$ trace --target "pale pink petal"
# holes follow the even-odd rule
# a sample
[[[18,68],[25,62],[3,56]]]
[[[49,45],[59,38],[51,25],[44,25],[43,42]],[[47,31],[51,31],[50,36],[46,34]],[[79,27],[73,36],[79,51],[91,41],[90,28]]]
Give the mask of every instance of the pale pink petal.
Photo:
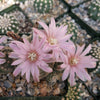
[[[25,66],[26,67],[30,64],[26,61],[22,63],[15,69],[14,73],[13,71],[14,76],[17,76],[21,71],[25,70]],[[29,67],[30,67],[30,66],[29,65]]]
[[[85,79],[83,75],[81,70],[77,68],[76,73],[76,74],[81,80],[85,81]]]
[[[0,50],[4,48],[4,46],[0,46]]]
[[[26,50],[30,50],[30,45],[29,41],[24,38],[23,37],[24,44],[25,42],[24,48],[26,48]]]
[[[35,63],[33,66],[32,64],[31,71],[32,75],[34,80],[34,82],[39,82],[39,70],[36,65]]]
[[[60,68],[64,69],[68,67],[67,66],[66,64],[62,64],[61,63]]]
[[[67,32],[67,28],[68,26],[67,25],[65,26],[62,25],[62,26],[58,28],[55,35],[56,35],[57,39],[61,39],[61,37],[65,36],[65,35]],[[59,34],[59,35],[58,36],[58,34]]]
[[[12,51],[9,55],[9,58],[19,58],[19,56],[13,52]]]
[[[75,74],[73,68],[70,69],[70,73],[69,80],[70,86],[74,86],[75,84]]]
[[[82,56],[88,54],[91,49],[91,45],[90,45],[83,51],[85,52],[82,52],[81,56],[82,54]]]
[[[33,28],[34,32],[42,38],[46,38],[45,34],[46,33],[41,30],[39,30],[35,28]]]
[[[0,64],[3,64],[7,61],[5,59],[0,59]]]
[[[26,73],[30,66],[26,66],[22,69],[21,76],[22,76]]]
[[[90,81],[91,79],[91,78],[85,69],[83,69],[81,70],[83,75],[85,79]]]
[[[19,50],[18,46],[14,43],[10,43],[9,45],[11,49],[12,48],[14,50]]]
[[[50,73],[53,71],[52,68],[49,67],[48,64],[47,65],[44,61],[40,61],[40,63],[38,67],[44,71]]]
[[[69,35],[66,35],[60,39],[59,38],[59,42],[65,41],[65,42],[71,38],[72,36],[72,34],[67,34]]]
[[[46,43],[43,48],[42,50],[45,52],[49,52],[53,49],[48,45],[50,44]]]
[[[41,39],[40,41],[40,45],[39,43],[38,45],[37,49],[38,47],[37,52],[38,50],[41,54],[41,52],[45,44],[45,40],[43,39]]]
[[[1,52],[0,53],[0,57],[5,57],[5,54]]]
[[[63,73],[62,78],[63,81],[66,80],[70,72],[70,66],[67,66]]]
[[[56,28],[55,24],[56,26],[54,18],[51,18],[51,23],[49,25],[49,31],[50,35],[49,33],[50,36],[54,36],[54,33],[56,33]]]
[[[21,66],[22,71],[21,76],[22,76],[26,73],[29,68],[31,68],[31,64],[27,61],[24,62],[20,64]]]
[[[14,70],[13,75],[16,76],[21,72],[21,65],[20,65]]]
[[[38,48],[39,43],[39,39],[38,35],[34,33],[33,36],[34,37],[32,43],[30,44],[33,44],[34,48],[32,49],[37,48]]]
[[[45,30],[48,35],[48,27],[45,23],[41,22],[38,22]]]
[[[63,62],[68,63],[68,60],[67,55],[66,57],[64,53],[60,51],[60,57],[62,61]]]
[[[35,67],[34,65],[34,77],[33,77],[35,82],[39,82],[39,70],[36,65]]]
[[[81,48],[78,44],[77,47],[77,49],[76,56],[80,55],[82,52],[85,46],[86,45],[82,45],[82,46]]]
[[[26,79],[29,84],[30,78],[30,68],[29,68],[26,73]]]
[[[10,65],[17,65],[23,62],[25,60],[21,59],[19,59],[15,61]]]
[[[0,44],[6,40],[7,40],[7,36],[2,36],[4,37],[0,38]]]

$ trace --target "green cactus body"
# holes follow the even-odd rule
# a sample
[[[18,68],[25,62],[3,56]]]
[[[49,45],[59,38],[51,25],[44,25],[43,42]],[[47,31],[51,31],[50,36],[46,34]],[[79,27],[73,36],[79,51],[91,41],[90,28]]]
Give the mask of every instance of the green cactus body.
[[[68,25],[67,32],[66,34],[72,34],[71,40],[74,42],[77,40],[77,34],[78,30],[76,26],[73,22],[68,21],[68,22],[64,20],[63,19],[62,23],[58,23],[57,25],[63,25],[61,24],[66,25]]]
[[[88,11],[90,16],[92,19],[100,21],[100,0],[95,0],[91,1],[91,3],[89,7],[89,11]]]
[[[81,96],[80,96],[82,92],[79,88],[79,85],[77,85],[72,87],[70,86],[68,87],[68,91],[66,95],[67,100],[81,100]]]
[[[15,17],[9,14],[6,14],[2,15],[4,16],[0,15],[0,33],[5,34],[9,31],[11,31],[17,33],[19,24],[18,23],[18,22],[15,18]]]
[[[94,73],[100,75],[100,47],[92,47],[92,50],[91,48],[90,53],[93,57],[97,59],[97,61],[98,61],[96,66],[93,71]]]
[[[48,13],[52,10],[53,6],[53,0],[34,0],[34,4],[33,5],[35,10],[40,13]]]

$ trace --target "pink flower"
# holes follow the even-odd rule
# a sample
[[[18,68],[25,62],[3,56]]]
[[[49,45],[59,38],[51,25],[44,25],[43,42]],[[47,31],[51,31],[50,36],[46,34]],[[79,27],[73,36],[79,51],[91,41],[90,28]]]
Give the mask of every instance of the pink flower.
[[[4,36],[0,39],[0,43],[1,45],[3,41],[4,42],[7,38],[8,37]],[[0,64],[3,64],[7,61],[5,59],[0,59]],[[0,58],[5,57],[5,54],[1,52],[0,53]],[[2,50],[4,47],[5,46],[0,46],[0,50]]]
[[[59,27],[56,27],[56,24],[54,18],[51,18],[51,25],[50,23],[49,27],[44,23],[43,22],[39,22],[39,24],[45,29],[43,30],[39,30],[35,28],[33,28],[34,32],[38,34],[40,38],[44,38],[45,39],[45,43],[44,50],[48,52],[52,51],[53,59],[54,57],[55,61],[59,61],[59,59],[64,60],[65,59],[64,55],[64,51],[66,50],[70,50],[70,48],[72,45],[71,46],[72,42],[70,41],[71,42],[67,42],[65,41],[69,40],[72,35],[66,35],[67,30],[67,26],[63,26],[63,25]]]
[[[88,73],[87,74],[86,68],[94,68],[96,66],[96,62],[97,60],[93,58],[91,57],[93,56],[85,56],[88,52],[89,54],[90,48],[91,50],[91,45],[89,45],[84,51],[84,44],[82,47],[78,46],[77,45],[77,50],[74,46],[73,49],[69,49],[71,50],[67,53],[69,54],[66,54],[67,58],[66,56],[66,62],[63,63],[60,67],[63,69],[65,69],[62,76],[62,80],[66,80],[68,77],[69,75],[69,82],[71,86],[75,85],[75,73],[77,77],[84,81],[89,80],[91,80],[91,78]]]
[[[15,52],[13,52],[8,56],[12,58],[16,58],[18,59],[11,64],[14,65],[18,65],[14,72],[13,71],[14,76],[16,76],[21,72],[22,77],[26,72],[26,79],[28,83],[30,80],[30,73],[31,73],[35,82],[39,82],[39,68],[44,71],[49,73],[53,71],[52,70],[48,65],[46,62],[47,61],[50,59],[50,55],[45,53],[44,53],[42,49],[44,44],[44,40],[42,38],[40,41],[38,37],[36,34],[33,35],[33,39],[30,44],[26,39],[23,39],[24,43],[17,41],[13,41],[10,45],[10,46],[13,50]]]

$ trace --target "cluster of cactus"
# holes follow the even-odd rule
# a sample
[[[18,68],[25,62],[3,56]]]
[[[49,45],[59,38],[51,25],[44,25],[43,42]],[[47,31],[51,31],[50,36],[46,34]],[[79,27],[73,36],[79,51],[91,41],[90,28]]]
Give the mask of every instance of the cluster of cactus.
[[[89,11],[88,11],[91,18],[95,20],[100,21],[100,0],[93,0],[90,5],[89,7]]]
[[[79,84],[72,87],[70,85],[68,88],[68,93],[67,91],[66,97],[67,99],[65,100],[81,100],[81,94],[82,92],[79,88]]]
[[[53,0],[34,0],[34,4],[33,5],[35,10],[40,13],[49,13],[53,8]]]
[[[100,47],[92,47],[92,50],[91,48],[90,53],[94,58],[99,59],[100,59]]]
[[[100,75],[100,47],[92,47],[91,51],[90,49],[90,53],[94,58],[98,59],[97,66],[95,69],[94,71],[93,69],[93,73]]]
[[[62,22],[57,24],[58,25],[63,25],[61,24],[66,25],[68,25],[67,32],[66,34],[73,34],[71,38],[71,39],[74,43],[77,39],[78,28],[77,27],[74,23],[74,22],[63,20]]]
[[[13,15],[7,14],[6,13],[2,16],[1,14],[0,17],[0,33],[5,34],[9,31],[12,31],[16,33],[18,30],[19,23],[18,22],[16,19]]]

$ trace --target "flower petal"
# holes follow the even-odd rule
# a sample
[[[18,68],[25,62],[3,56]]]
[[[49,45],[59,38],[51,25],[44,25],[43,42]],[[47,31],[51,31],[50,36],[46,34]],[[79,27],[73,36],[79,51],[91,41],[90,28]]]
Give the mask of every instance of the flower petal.
[[[70,73],[69,80],[70,86],[74,86],[75,84],[75,74],[73,68],[70,69]]]
[[[49,67],[48,64],[47,65],[44,61],[40,61],[39,68],[46,72],[51,73],[52,72],[52,68]]]
[[[34,80],[35,82],[39,82],[39,70],[36,65],[35,67],[34,65],[34,71],[35,69],[34,74]]]
[[[23,62],[25,60],[21,59],[19,59],[15,61],[10,65],[17,65]]]
[[[13,52],[12,51],[9,55],[9,58],[19,58],[18,55]]]
[[[41,22],[38,22],[45,30],[48,35],[48,27],[45,23]]]
[[[84,55],[88,54],[91,49],[91,45],[89,45],[83,52],[81,55],[83,56]]]
[[[4,48],[4,46],[0,46],[0,50]]]
[[[46,38],[45,34],[46,33],[41,30],[39,30],[35,28],[33,28],[35,34],[39,35],[41,38]]]
[[[62,78],[63,81],[66,80],[70,72],[70,66],[67,66],[63,73]]]
[[[30,78],[30,68],[29,68],[26,73],[26,79],[29,84]]]
[[[6,40],[7,40],[7,36],[2,36],[4,37],[0,38],[0,44]]]
[[[5,57],[5,54],[1,52],[0,53],[0,57]]]
[[[0,64],[3,64],[7,61],[5,59],[0,59]]]
[[[78,44],[77,46],[77,50],[75,55],[78,56],[81,54],[85,46],[84,44],[81,48]]]
[[[13,75],[16,76],[21,72],[21,65],[20,65],[14,70]]]

